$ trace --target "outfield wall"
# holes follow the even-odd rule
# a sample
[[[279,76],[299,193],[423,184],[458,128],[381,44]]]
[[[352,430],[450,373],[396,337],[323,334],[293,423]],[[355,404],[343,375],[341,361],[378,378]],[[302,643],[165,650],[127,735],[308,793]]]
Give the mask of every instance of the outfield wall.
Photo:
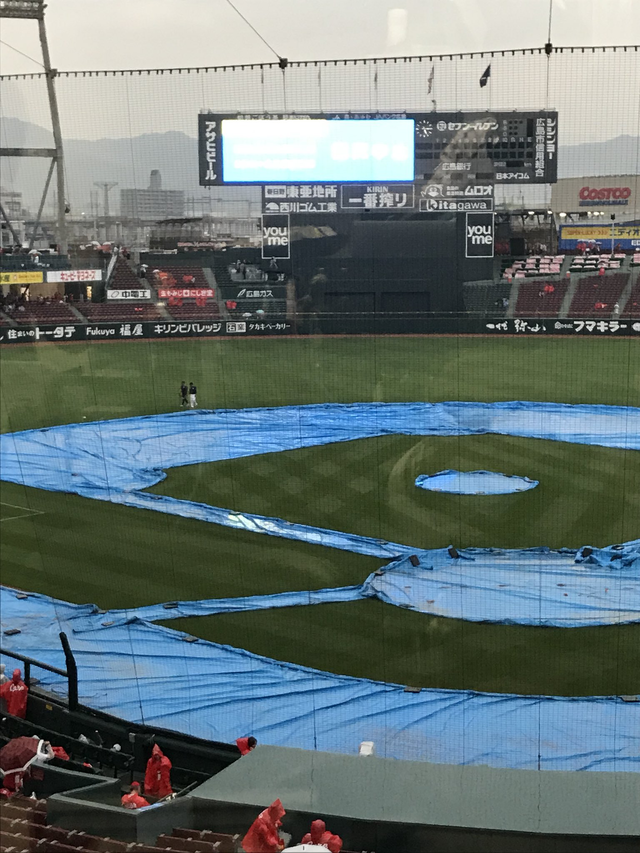
[[[406,334],[433,335],[549,336],[640,337],[640,322],[629,320],[614,320],[537,318],[527,319],[502,318],[492,319],[453,315],[441,316],[405,314],[365,314],[357,315],[331,314],[300,315],[295,321],[270,318],[262,320],[232,321],[217,320],[192,322],[130,322],[27,326],[5,327],[0,330],[0,344],[16,344],[52,342],[59,343],[93,340],[166,339],[201,337],[278,337],[294,335],[402,335]]]

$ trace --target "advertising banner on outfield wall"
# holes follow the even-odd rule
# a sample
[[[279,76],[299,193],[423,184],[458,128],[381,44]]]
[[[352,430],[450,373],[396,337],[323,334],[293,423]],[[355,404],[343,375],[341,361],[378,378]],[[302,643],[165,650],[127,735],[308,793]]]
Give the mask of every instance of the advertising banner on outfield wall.
[[[26,271],[24,272],[0,272],[0,284],[5,285],[18,284],[22,285],[43,283],[43,273],[34,271]]]
[[[47,273],[47,282],[56,283],[65,282],[91,282],[102,281],[102,269],[76,269],[74,270],[49,270]]]
[[[208,288],[178,288],[180,287],[166,288],[160,287],[158,290],[158,296],[162,299],[170,299],[174,298],[187,299],[213,299],[215,296],[215,290]]]
[[[12,328],[3,327],[0,331],[0,344],[39,342],[61,342],[95,340],[149,339],[195,337],[262,336],[287,334],[292,332],[292,324],[284,320],[258,320],[181,322],[124,322],[114,323],[23,326]]]
[[[361,315],[347,316],[343,315],[315,315],[307,323],[307,318],[300,316],[296,330],[287,320],[255,320],[203,322],[134,322],[3,327],[0,331],[0,344],[86,341],[159,339],[164,338],[281,336],[294,333],[320,335],[324,333],[337,335],[378,334],[392,334],[523,336],[543,337],[553,335],[603,337],[640,337],[640,320],[557,319],[531,319],[515,318],[491,320],[465,316],[391,315]]]
[[[128,301],[151,300],[151,290],[143,288],[141,289],[124,289],[119,288],[115,289],[107,289],[106,294],[107,300],[124,301]]]
[[[559,249],[565,251],[586,248],[595,244],[595,248],[605,251],[609,251],[619,249],[640,251],[640,224],[631,225],[615,224],[603,224],[593,225],[585,224],[583,225],[564,225],[560,227],[559,244]]]

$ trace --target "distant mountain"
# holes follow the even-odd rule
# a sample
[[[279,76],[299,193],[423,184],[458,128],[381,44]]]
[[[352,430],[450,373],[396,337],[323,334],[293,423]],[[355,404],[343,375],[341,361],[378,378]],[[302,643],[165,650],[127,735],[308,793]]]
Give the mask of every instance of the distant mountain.
[[[585,143],[569,146],[559,146],[559,177],[576,177],[602,175],[631,174],[637,174],[640,170],[640,137],[627,135],[622,135],[612,139],[596,143]]]
[[[257,189],[252,187],[234,187],[206,190],[198,185],[197,139],[179,131],[169,131],[164,133],[150,133],[128,138],[106,138],[95,140],[65,139],[65,150],[68,196],[74,211],[90,209],[90,192],[96,193],[95,181],[115,181],[118,185],[110,194],[111,211],[116,214],[119,209],[119,190],[132,187],[143,188],[148,186],[150,170],[160,169],[164,188],[184,190],[186,196],[205,197],[234,201],[244,200],[245,207],[234,205],[238,215],[247,215],[251,207],[253,214],[259,199]],[[559,148],[559,177],[567,177],[638,173],[640,153],[640,137],[623,135],[603,142],[564,146]],[[47,167],[47,162],[13,159],[7,171],[13,189],[22,189],[25,202],[32,210],[36,208]],[[2,145],[14,147],[51,147],[53,143],[51,130],[14,118],[5,118],[2,123]],[[102,194],[99,190],[99,209],[102,213]]]

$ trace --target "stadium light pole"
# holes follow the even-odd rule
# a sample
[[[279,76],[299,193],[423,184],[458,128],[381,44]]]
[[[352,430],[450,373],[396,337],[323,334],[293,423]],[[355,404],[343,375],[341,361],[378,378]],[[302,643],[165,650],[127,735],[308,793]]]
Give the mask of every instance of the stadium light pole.
[[[49,157],[56,166],[57,184],[57,243],[61,254],[68,254],[68,244],[66,222],[66,210],[63,148],[59,114],[55,86],[55,79],[58,71],[51,66],[44,16],[46,5],[42,0],[0,0],[0,18],[7,18],[37,21],[47,88],[54,143],[55,148],[0,148],[0,156],[16,157]],[[44,187],[37,220],[34,224],[29,248],[33,246],[49,186],[51,175],[51,170]]]

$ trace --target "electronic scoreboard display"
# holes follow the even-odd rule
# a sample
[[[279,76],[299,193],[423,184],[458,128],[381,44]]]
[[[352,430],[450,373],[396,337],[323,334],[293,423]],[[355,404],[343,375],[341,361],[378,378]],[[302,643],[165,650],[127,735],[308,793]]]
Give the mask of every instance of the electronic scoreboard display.
[[[320,114],[298,115],[284,114],[230,115],[203,113],[199,114],[199,156],[200,182],[202,186],[292,184],[366,184],[423,183],[435,180],[462,184],[515,184],[554,183],[557,179],[557,147],[558,117],[556,112],[490,112],[358,114]]]

